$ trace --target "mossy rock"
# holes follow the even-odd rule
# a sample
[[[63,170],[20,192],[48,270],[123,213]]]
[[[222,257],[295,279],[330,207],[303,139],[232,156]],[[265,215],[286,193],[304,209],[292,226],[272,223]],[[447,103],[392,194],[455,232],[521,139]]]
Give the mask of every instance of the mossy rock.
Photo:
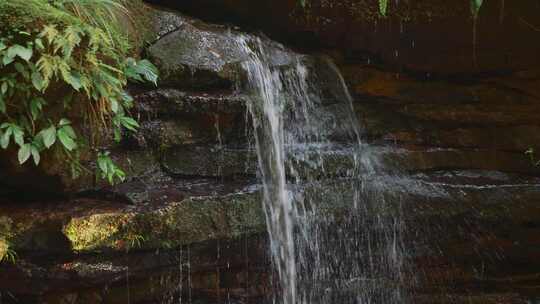
[[[97,214],[73,218],[64,226],[63,231],[71,243],[73,250],[80,252],[139,249],[171,248],[183,245],[215,239],[228,239],[237,237],[242,235],[264,231],[265,224],[259,196],[255,194],[233,194],[222,197],[189,198],[179,202],[172,202],[163,207],[146,211],[125,211]]]
[[[181,17],[183,21],[180,28],[162,37],[147,49],[148,56],[158,67],[161,73],[161,84],[178,88],[197,88],[201,89],[216,88],[231,88],[241,78],[242,70],[240,62],[246,58],[246,54],[242,54],[236,46],[235,42],[224,28],[214,27],[198,24],[192,19]]]

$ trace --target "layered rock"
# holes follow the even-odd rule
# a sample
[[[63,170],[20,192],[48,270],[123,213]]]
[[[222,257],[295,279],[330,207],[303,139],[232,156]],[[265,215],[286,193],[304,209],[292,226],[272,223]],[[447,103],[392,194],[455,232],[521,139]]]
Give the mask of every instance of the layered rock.
[[[305,49],[331,49],[351,59],[362,62],[368,62],[434,74],[448,74],[478,71],[502,71],[526,69],[540,63],[537,55],[540,47],[536,22],[540,15],[540,8],[535,0],[519,1],[496,1],[484,2],[476,22],[476,39],[472,39],[474,23],[469,1],[401,1],[388,3],[388,17],[383,17],[379,14],[378,1],[358,0],[339,0],[335,1],[315,0],[263,0],[254,2],[250,0],[203,0],[195,2],[174,0],[146,0],[150,2],[168,6],[207,20],[241,24],[247,27],[261,29],[274,38]]]
[[[31,175],[19,175],[3,170],[4,197],[0,204],[0,259],[10,250],[19,254],[17,264],[3,263],[0,267],[0,292],[7,291],[28,302],[73,303],[160,302],[165,297],[187,297],[190,283],[193,293],[216,302],[230,295],[234,298],[252,297],[254,303],[270,290],[264,217],[256,182],[257,170],[247,103],[254,101],[235,83],[243,78],[241,64],[245,55],[230,48],[243,33],[168,12],[154,12],[155,41],[147,50],[163,72],[162,85],[157,89],[131,88],[137,102],[135,112],[142,126],[141,131],[118,146],[110,147],[113,157],[131,176],[126,183],[112,187],[95,181],[92,176],[75,182],[43,173],[41,180],[56,184],[54,192],[65,196],[29,203],[13,202],[21,193],[15,185],[27,185]],[[470,303],[523,303],[524,289],[537,291],[540,202],[540,183],[537,169],[523,152],[530,147],[539,148],[538,127],[540,108],[539,74],[533,71],[482,75],[471,74],[464,79],[405,70],[397,74],[392,65],[359,64],[355,48],[351,50],[352,57],[335,55],[353,96],[353,105],[363,129],[363,156],[382,160],[379,174],[361,181],[366,188],[382,191],[393,204],[386,210],[373,209],[383,217],[401,215],[410,229],[405,241],[412,248],[410,261],[415,264],[425,284],[416,303]],[[349,184],[355,159],[349,144],[330,145],[323,155],[324,172],[310,171],[309,160],[298,166],[304,174],[316,175],[333,199],[321,202],[328,218],[347,221],[346,200],[356,194],[343,191],[345,182]],[[309,58],[325,93],[325,106],[331,111],[337,84],[322,55]],[[447,66],[434,64],[425,56],[429,71],[447,72],[468,70],[457,60],[454,71]],[[395,60],[412,60],[411,65],[421,64],[421,52]],[[433,15],[437,27],[423,29],[417,35],[436,29],[444,19],[442,13]],[[464,19],[462,6],[448,17],[453,22]],[[434,61],[438,64],[456,55],[453,51]],[[278,53],[285,49],[271,41],[268,47]],[[441,287],[460,285],[445,292],[445,297],[439,296]],[[193,277],[187,283],[185,274],[188,264]],[[535,59],[524,55],[522,59],[530,64]],[[286,62],[276,62],[277,68],[286,68]],[[311,9],[324,6],[310,1]],[[384,32],[377,44],[387,42]],[[328,46],[343,46],[336,41]],[[441,3],[442,7],[457,5]]]

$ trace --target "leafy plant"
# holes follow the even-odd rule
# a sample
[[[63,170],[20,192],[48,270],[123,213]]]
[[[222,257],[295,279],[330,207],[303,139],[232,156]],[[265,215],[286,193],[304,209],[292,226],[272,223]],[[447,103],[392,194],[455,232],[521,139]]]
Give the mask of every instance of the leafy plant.
[[[379,0],[379,11],[382,16],[386,16],[388,7],[388,0]]]
[[[53,149],[67,155],[70,160],[77,163],[80,147],[97,147],[102,139],[112,135],[116,141],[120,141],[123,130],[135,132],[140,125],[129,115],[129,110],[133,105],[133,99],[124,89],[128,80],[157,84],[158,73],[156,67],[147,60],[137,60],[128,56],[129,46],[126,34],[122,32],[117,16],[128,12],[119,0],[12,0],[0,3],[0,94],[0,117],[3,121],[0,125],[0,148],[17,147],[19,164],[25,164],[31,157],[36,166],[40,163],[42,152]],[[98,169],[108,169],[99,175],[112,183],[117,179],[123,180],[125,174],[100,154],[98,158]]]
[[[471,11],[472,15],[476,18],[477,17],[481,7],[482,7],[483,1],[484,0],[471,0]]]
[[[4,262],[9,263],[15,264],[17,259],[17,254],[9,245],[4,256],[0,258],[0,263]]]
[[[125,180],[126,174],[111,160],[109,152],[102,152],[98,154],[97,163],[97,167],[99,171],[98,173],[100,174],[102,179],[106,179],[110,184],[114,184],[117,180],[121,182]]]
[[[128,252],[132,249],[141,248],[143,244],[146,240],[143,235],[137,234],[132,234],[127,237],[127,242],[126,251],[128,251]]]

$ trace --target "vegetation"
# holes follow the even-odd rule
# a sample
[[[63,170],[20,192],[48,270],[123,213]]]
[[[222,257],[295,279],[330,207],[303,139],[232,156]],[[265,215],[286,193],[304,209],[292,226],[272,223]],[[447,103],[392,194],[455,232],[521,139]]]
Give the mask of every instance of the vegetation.
[[[15,264],[17,260],[17,253],[10,247],[8,247],[6,251],[4,256],[0,257],[0,263],[4,263],[2,262],[8,263]]]
[[[386,16],[388,5],[388,0],[379,0],[379,10],[381,15]]]
[[[21,165],[31,160],[38,165],[44,152],[51,150],[64,156],[70,161],[73,176],[78,176],[84,168],[79,163],[80,151],[89,151],[97,156],[99,175],[111,183],[125,178],[125,174],[112,162],[107,152],[99,151],[100,144],[109,138],[120,141],[124,129],[133,133],[140,125],[128,114],[134,99],[124,90],[128,80],[150,82],[156,84],[158,75],[157,70],[149,61],[130,58],[131,42],[123,24],[131,20],[122,0],[11,0],[0,2],[0,148],[5,149],[17,149],[18,160]]]

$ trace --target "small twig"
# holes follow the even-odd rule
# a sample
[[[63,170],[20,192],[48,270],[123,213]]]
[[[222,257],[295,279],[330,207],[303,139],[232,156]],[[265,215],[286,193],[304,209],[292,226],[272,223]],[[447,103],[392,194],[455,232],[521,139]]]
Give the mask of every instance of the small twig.
[[[540,32],[540,27],[538,27],[526,21],[524,18],[520,17],[519,20],[523,23],[528,26],[535,31],[536,31]]]

